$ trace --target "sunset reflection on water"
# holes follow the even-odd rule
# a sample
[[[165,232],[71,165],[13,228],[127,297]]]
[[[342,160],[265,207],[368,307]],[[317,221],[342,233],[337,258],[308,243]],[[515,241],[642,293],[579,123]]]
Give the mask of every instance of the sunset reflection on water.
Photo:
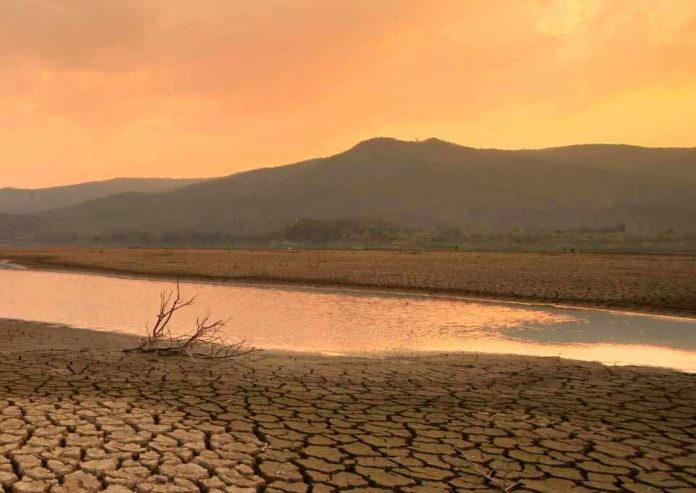
[[[696,320],[656,317],[541,306],[465,301],[460,299],[379,293],[365,291],[272,287],[187,282],[181,284],[183,295],[197,297],[197,304],[174,322],[175,332],[185,332],[198,316],[210,310],[215,318],[230,319],[226,335],[231,339],[245,338],[252,344],[264,348],[337,354],[428,351],[463,351],[560,357],[624,365],[633,364],[669,367],[696,372]],[[79,327],[139,334],[157,312],[160,291],[173,288],[173,282],[108,276],[21,270],[0,270],[0,317],[59,323]]]

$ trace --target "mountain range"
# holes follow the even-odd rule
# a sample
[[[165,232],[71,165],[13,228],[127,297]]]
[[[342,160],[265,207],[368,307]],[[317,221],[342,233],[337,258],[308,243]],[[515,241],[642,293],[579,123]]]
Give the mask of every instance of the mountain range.
[[[696,148],[650,148],[622,145],[582,145],[532,150],[503,150],[466,147],[439,140],[405,141],[388,138],[369,139],[340,154],[283,166],[255,169],[216,179],[185,181],[125,181],[105,182],[111,186],[88,184],[63,187],[73,193],[62,195],[54,189],[32,191],[37,199],[7,200],[8,190],[0,190],[0,241],[48,237],[87,238],[144,233],[160,235],[221,234],[243,237],[281,234],[290,225],[304,219],[341,221],[368,220],[429,231],[451,228],[494,232],[572,230],[599,230],[619,225],[629,232],[647,234],[668,231],[696,233]]]
[[[9,214],[29,214],[57,208],[67,207],[91,200],[97,199],[125,192],[156,193],[166,192],[202,181],[201,179],[140,178],[115,178],[115,179],[39,189],[0,188],[0,213]]]

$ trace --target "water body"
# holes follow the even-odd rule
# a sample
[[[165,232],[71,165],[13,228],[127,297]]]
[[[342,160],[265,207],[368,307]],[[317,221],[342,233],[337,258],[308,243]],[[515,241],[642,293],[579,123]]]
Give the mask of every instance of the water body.
[[[174,333],[184,333],[192,327],[197,317],[210,311],[214,319],[229,319],[224,335],[231,341],[245,338],[249,343],[262,348],[339,354],[441,351],[469,351],[487,353],[552,356],[622,365],[651,365],[696,372],[696,320],[691,319],[500,302],[480,302],[460,298],[341,289],[323,289],[201,282],[181,282],[181,291],[185,297],[196,296],[198,301],[173,321]],[[101,275],[18,269],[7,263],[0,263],[0,317],[66,324],[70,326],[142,335],[144,327],[153,320],[158,310],[160,293],[175,288],[174,281]]]

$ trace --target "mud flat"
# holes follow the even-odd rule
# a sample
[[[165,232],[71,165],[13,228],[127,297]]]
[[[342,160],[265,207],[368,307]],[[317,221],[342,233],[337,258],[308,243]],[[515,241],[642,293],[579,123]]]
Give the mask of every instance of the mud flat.
[[[270,282],[324,286],[361,287],[443,293],[483,298],[564,304],[696,317],[696,255],[654,255],[563,253],[506,253],[280,250],[150,249],[100,249],[54,248],[45,250],[0,250],[0,257],[33,267],[87,270],[142,275],[202,279]]]
[[[0,319],[0,486],[10,492],[127,491],[150,492],[406,492],[504,491],[545,492],[627,491],[636,493],[666,491],[693,492],[696,487],[696,376],[673,371],[635,367],[612,367],[552,358],[460,354],[379,358],[333,357],[294,353],[259,353],[229,364],[125,354],[120,350],[135,342],[128,336]]]

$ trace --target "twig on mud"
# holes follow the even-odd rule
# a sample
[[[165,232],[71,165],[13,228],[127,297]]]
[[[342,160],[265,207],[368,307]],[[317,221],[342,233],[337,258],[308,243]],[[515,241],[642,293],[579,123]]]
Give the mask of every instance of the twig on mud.
[[[248,345],[245,339],[234,343],[228,343],[222,338],[221,333],[227,322],[222,320],[211,320],[210,313],[196,319],[196,328],[191,334],[180,336],[172,335],[169,325],[174,315],[182,309],[194,304],[196,297],[186,299],[182,298],[179,281],[177,280],[176,289],[168,293],[164,292],[160,293],[160,306],[153,328],[146,327],[146,336],[140,340],[136,347],[124,350],[125,353],[152,353],[163,356],[185,355],[194,358],[214,360],[227,360],[262,350]]]
[[[492,468],[487,473],[482,469],[473,461],[460,452],[460,454],[465,461],[472,467],[474,471],[486,481],[489,485],[503,493],[509,493],[522,486],[524,481],[520,480],[510,484],[505,484],[509,481],[502,481],[495,477],[497,470]]]

